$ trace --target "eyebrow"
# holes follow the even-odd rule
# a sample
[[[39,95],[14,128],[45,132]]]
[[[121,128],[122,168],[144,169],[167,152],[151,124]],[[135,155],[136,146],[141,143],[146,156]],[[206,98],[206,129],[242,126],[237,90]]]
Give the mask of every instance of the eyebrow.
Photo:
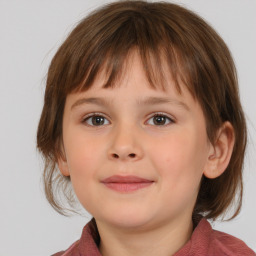
[[[173,99],[172,99],[165,97],[147,97],[149,98],[139,99],[137,102],[138,106],[151,105],[165,104],[165,103],[177,105],[180,107],[184,108],[185,110],[189,111],[190,109],[187,104],[184,103],[184,102]],[[76,101],[71,107],[71,109],[84,104],[92,104],[106,107],[112,105],[113,100],[111,99],[100,98],[94,97],[90,97],[92,98],[83,98]]]

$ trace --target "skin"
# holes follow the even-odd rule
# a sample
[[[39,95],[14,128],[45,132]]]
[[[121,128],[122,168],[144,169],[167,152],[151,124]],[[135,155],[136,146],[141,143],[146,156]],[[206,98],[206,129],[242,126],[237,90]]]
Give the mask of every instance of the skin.
[[[63,123],[63,156],[58,159],[59,168],[63,175],[70,176],[74,190],[83,207],[95,217],[99,232],[101,237],[100,250],[103,256],[152,255],[170,256],[180,249],[191,237],[193,225],[191,217],[197,196],[202,175],[212,178],[218,177],[226,168],[230,159],[234,142],[233,130],[231,124],[226,121],[218,132],[216,144],[212,145],[207,138],[205,120],[201,106],[182,85],[182,95],[176,91],[173,80],[168,74],[168,85],[166,90],[150,88],[138,55],[135,51],[129,58],[127,71],[119,82],[117,87],[105,89],[101,88],[105,81],[104,73],[99,75],[92,86],[88,91],[71,94],[67,96],[64,112]],[[119,193],[108,188],[100,181],[113,175],[133,175],[154,181],[151,186],[128,193]],[[146,104],[144,100],[151,97],[164,98],[170,101]],[[97,126],[93,125],[91,114],[103,116],[101,124]],[[156,122],[154,114],[160,114],[166,116],[160,124]],[[105,99],[105,103],[93,100],[87,98],[96,98]]]

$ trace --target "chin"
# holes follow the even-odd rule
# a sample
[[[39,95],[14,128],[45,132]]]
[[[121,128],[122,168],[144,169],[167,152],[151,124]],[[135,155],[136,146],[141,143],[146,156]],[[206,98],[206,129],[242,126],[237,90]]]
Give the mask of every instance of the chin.
[[[127,213],[123,214],[119,212],[118,212],[114,214],[113,213],[108,216],[100,216],[98,220],[102,222],[107,223],[110,225],[123,229],[143,229],[149,226],[154,222],[152,217],[147,215],[134,212],[135,213]],[[97,217],[95,217],[96,219],[97,221]]]

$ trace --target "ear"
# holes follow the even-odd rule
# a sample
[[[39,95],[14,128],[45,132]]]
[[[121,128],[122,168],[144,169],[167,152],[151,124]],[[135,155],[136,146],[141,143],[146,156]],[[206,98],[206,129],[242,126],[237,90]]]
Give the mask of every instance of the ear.
[[[65,176],[70,176],[68,168],[67,161],[62,159],[62,157],[59,157],[58,160],[58,167],[61,173]]]
[[[231,123],[227,121],[228,122],[224,122],[220,129],[219,129],[217,134],[217,138],[213,146],[212,144],[210,149],[208,158],[207,163],[203,172],[206,177],[212,179],[219,177],[226,169],[229,163],[230,159],[232,155],[235,139],[234,131],[233,127]]]
[[[57,158],[58,159],[57,164],[58,162],[58,167],[61,173],[65,176],[70,176],[69,170],[68,166],[65,152],[64,147],[62,142],[61,145],[61,151]]]

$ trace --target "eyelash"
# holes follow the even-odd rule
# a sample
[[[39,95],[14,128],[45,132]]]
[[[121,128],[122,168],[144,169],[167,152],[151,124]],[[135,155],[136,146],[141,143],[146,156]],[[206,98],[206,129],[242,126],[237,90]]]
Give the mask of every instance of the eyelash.
[[[108,119],[103,115],[100,113],[92,113],[86,116],[82,119],[82,123],[83,123],[88,126],[93,127],[102,126],[105,124],[101,125],[97,125],[89,124],[87,122],[90,118],[95,117],[101,117],[105,119],[106,120]],[[166,122],[164,125],[160,125],[150,124],[153,126],[166,126],[172,124],[170,123],[175,123],[175,122],[172,118],[167,115],[163,113],[159,113],[159,112],[152,115],[148,120],[147,118],[147,122],[151,119],[157,117],[163,117],[167,119],[164,119],[169,121],[166,125]],[[108,122],[110,123],[109,120]]]

